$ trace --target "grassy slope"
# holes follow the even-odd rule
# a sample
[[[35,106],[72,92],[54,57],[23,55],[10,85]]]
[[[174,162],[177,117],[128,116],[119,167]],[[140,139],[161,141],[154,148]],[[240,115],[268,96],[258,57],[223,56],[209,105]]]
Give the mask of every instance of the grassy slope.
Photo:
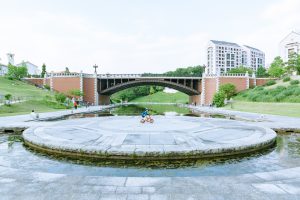
[[[21,97],[26,99],[26,100],[30,99],[31,100],[25,102],[14,104],[10,106],[0,106],[0,116],[6,116],[13,115],[26,114],[30,113],[32,109],[33,109],[38,112],[43,112],[56,111],[59,109],[64,109],[64,107],[56,104],[57,103],[51,102],[47,102],[42,99],[47,95],[49,96],[53,96],[53,93],[37,88],[33,86],[20,81],[10,80],[0,77],[0,94],[2,95],[9,94],[7,93],[12,94],[13,97]]]
[[[51,92],[48,92],[44,90],[34,87],[36,86],[30,85],[21,81],[11,80],[5,79],[7,78],[0,77],[0,94],[2,95],[9,94],[7,93],[12,94],[13,97],[18,97],[37,98],[42,98],[47,95],[52,95]]]
[[[259,113],[266,114],[270,114],[286,116],[295,117],[300,117],[300,103],[276,103],[256,102],[252,102],[238,101],[233,103],[233,107],[232,109],[230,105],[228,105],[224,108],[230,110],[235,110],[249,112]]]
[[[134,102],[142,102],[140,103],[146,102],[150,102],[167,103],[187,103],[189,99],[188,100],[188,95],[185,94],[180,92],[174,93],[172,93],[158,92],[151,95],[146,96],[137,98],[131,101]]]
[[[25,102],[14,104],[13,104],[10,106],[0,106],[0,116],[9,116],[25,114],[28,114],[32,111],[30,110],[34,110],[38,113],[47,112],[56,111],[59,109],[65,109],[65,107],[64,106],[60,106],[56,103],[54,102],[50,103],[45,101],[39,100],[30,100]]]

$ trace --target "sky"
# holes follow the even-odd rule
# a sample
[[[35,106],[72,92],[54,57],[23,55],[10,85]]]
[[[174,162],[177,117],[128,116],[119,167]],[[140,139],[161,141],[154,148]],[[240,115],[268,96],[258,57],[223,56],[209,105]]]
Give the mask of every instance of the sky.
[[[206,63],[206,46],[209,40],[220,40],[253,46],[264,51],[266,55],[266,63],[272,62],[273,58],[279,54],[279,42],[289,33],[293,30],[300,30],[300,0],[294,0],[167,0],[33,0],[0,0],[0,63],[7,63],[6,53],[15,53],[15,63],[19,63],[25,60],[40,66],[45,63],[48,71],[62,71],[67,67],[72,71],[92,73],[94,63],[99,66],[98,73],[141,73],[145,72],[158,73],[174,70],[179,67],[202,65]]]

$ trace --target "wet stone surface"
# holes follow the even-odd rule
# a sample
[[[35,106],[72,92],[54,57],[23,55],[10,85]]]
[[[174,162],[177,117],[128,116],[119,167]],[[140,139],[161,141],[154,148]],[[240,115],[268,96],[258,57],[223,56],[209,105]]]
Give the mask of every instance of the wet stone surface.
[[[135,155],[129,158],[156,156],[161,157],[171,155],[182,157],[188,155],[197,155],[220,154],[227,153],[234,154],[239,151],[248,151],[249,148],[260,148],[274,142],[276,136],[275,132],[270,129],[247,125],[241,122],[216,119],[195,118],[180,116],[155,116],[155,123],[140,123],[140,118],[136,116],[124,116],[120,117],[107,117],[78,119],[63,121],[51,126],[39,127],[28,129],[23,134],[25,142],[45,148],[66,151],[85,153],[128,156]]]

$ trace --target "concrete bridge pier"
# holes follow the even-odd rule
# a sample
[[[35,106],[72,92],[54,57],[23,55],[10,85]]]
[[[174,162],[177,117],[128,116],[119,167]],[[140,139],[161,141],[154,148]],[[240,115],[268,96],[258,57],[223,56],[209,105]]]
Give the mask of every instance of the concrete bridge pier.
[[[99,99],[98,103],[100,104],[98,105],[109,105],[110,103],[110,96],[106,95],[103,95],[99,94],[98,99]]]
[[[201,103],[201,95],[191,95],[193,96],[189,96],[189,104],[194,105],[195,105],[196,102],[196,105],[200,105]]]

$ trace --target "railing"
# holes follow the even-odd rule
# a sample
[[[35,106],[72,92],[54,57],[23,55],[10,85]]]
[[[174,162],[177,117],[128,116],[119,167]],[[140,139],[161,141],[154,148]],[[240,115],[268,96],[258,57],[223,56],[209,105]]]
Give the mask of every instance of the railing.
[[[205,74],[206,77],[218,77],[216,76],[225,77],[244,77],[248,74],[244,73],[222,73],[220,74]]]
[[[98,77],[101,78],[149,78],[147,77],[152,78],[169,77],[178,77],[183,78],[202,77],[202,75],[179,75],[161,74],[98,74]]]

